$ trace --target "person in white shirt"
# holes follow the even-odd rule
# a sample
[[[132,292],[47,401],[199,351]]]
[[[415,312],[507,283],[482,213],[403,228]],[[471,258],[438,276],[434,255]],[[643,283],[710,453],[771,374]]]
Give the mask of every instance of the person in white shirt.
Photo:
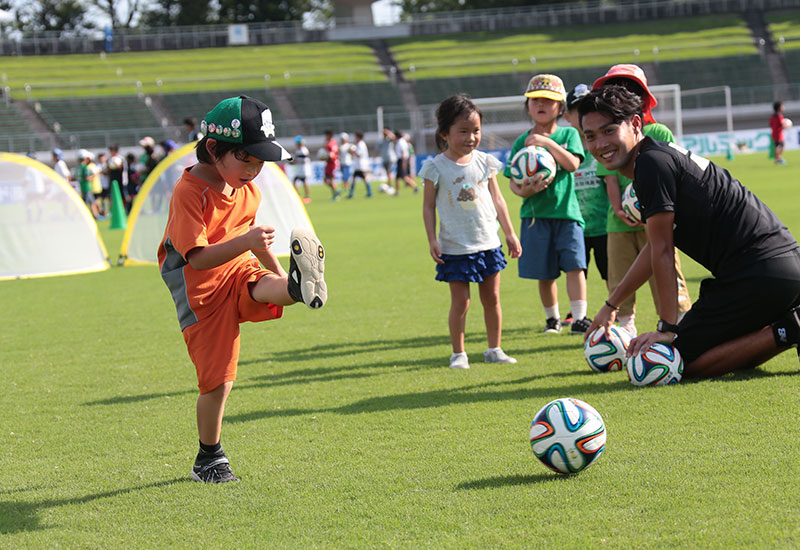
[[[355,146],[349,141],[349,134],[343,131],[340,135],[340,167],[343,185],[343,189],[347,190],[349,184],[352,171],[353,161],[353,154],[355,150]]]
[[[366,198],[372,197],[372,190],[370,181],[371,167],[371,161],[367,144],[364,140],[364,135],[362,131],[357,131],[355,134],[356,139],[354,155],[356,159],[356,168],[353,174],[350,190],[347,198],[352,198],[355,190],[356,180],[358,177],[364,181],[366,189]]]
[[[79,193],[79,188],[76,180],[72,176],[71,172],[67,164],[63,158],[63,152],[59,147],[52,150],[53,164],[54,162],[53,168],[56,173],[66,180],[75,191]]]
[[[419,188],[410,173],[410,152],[409,148],[408,135],[396,130],[395,134],[397,137],[396,146],[397,164],[395,184],[395,190],[399,194],[400,186],[400,182],[403,181],[407,187],[411,187],[414,193],[418,192]]]
[[[293,184],[299,195],[298,183],[303,185],[304,193],[302,197],[302,201],[305,205],[311,202],[309,187],[309,182],[312,177],[312,168],[310,154],[309,150],[305,144],[303,136],[297,135],[294,140],[296,148],[293,157],[294,171]]]

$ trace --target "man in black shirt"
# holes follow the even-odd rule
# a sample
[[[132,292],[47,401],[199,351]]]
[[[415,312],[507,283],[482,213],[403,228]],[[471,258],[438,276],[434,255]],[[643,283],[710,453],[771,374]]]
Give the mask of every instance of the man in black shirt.
[[[601,308],[586,335],[599,326],[609,327],[615,320],[616,306],[654,275],[662,311],[656,332],[645,333],[632,340],[628,353],[634,355],[656,342],[673,342],[684,358],[686,376],[708,377],[758,365],[800,342],[800,246],[785,226],[769,208],[725,170],[679,146],[655,141],[642,135],[641,103],[635,95],[617,85],[592,91],[579,105],[580,121],[588,151],[606,168],[616,170],[633,180],[649,241],[619,285]],[[676,309],[677,281],[674,266],[674,245],[708,269],[714,278],[702,281],[698,300],[679,322]]]

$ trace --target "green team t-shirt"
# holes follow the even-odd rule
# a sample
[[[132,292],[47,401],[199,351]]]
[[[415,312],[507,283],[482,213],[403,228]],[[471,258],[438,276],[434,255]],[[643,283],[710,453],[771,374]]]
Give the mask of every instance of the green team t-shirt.
[[[78,167],[78,179],[81,193],[85,194],[91,192],[91,183],[89,180],[91,173],[87,164],[80,163]]]
[[[607,214],[609,206],[609,201],[603,179],[597,176],[598,164],[592,155],[586,155],[586,157],[574,174],[575,191],[585,224],[584,229],[584,236],[589,237],[601,236],[606,234]]]
[[[574,174],[559,167],[554,178],[545,190],[524,199],[520,211],[520,218],[567,219],[577,221],[583,228],[584,222],[574,187]],[[560,126],[551,135],[547,136],[583,161],[585,154],[579,134],[575,128]],[[526,132],[518,137],[512,145],[509,162],[519,150],[523,148],[525,141],[530,133]],[[507,177],[511,176],[508,162],[503,174]]]
[[[648,124],[643,127],[643,135],[658,141],[667,142],[674,142],[674,137],[670,129],[664,125],[657,122],[652,124]],[[609,203],[606,228],[608,233],[643,231],[644,227],[632,227],[627,225],[614,214],[613,209]],[[610,171],[606,169],[598,162],[597,169],[597,176],[602,177],[608,175],[616,175],[618,178],[621,196],[631,180],[615,171]]]

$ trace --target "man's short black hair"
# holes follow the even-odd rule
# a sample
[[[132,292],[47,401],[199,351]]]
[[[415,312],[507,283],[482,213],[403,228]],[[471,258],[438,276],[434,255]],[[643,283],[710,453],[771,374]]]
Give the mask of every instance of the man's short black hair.
[[[578,107],[579,117],[582,127],[582,119],[586,114],[597,112],[609,116],[614,123],[618,124],[632,119],[634,115],[642,115],[642,103],[640,98],[635,94],[621,86],[611,85],[598,88],[593,90],[582,99]]]

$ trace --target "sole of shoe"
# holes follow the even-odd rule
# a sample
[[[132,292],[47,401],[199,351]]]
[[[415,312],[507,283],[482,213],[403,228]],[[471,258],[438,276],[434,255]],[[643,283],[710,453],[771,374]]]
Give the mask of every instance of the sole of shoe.
[[[325,251],[319,240],[313,232],[302,228],[298,228],[292,231],[290,241],[291,254],[299,274],[299,281],[294,281],[299,287],[303,301],[310,309],[319,309],[327,302],[327,288],[324,278],[324,269]],[[293,278],[297,275],[290,270],[289,276]]]

